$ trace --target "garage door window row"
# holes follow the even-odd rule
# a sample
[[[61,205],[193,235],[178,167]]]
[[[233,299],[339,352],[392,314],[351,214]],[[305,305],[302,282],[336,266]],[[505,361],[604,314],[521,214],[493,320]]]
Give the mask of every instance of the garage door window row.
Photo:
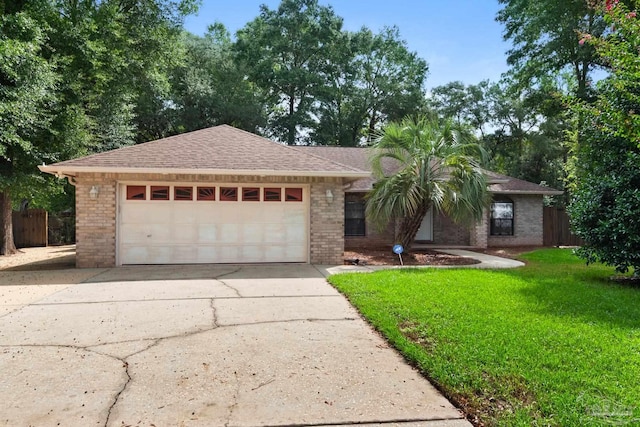
[[[200,186],[196,187],[186,186],[160,186],[126,185],[126,196],[127,200],[150,200],[155,201],[170,200],[171,188],[173,188],[173,201],[193,201],[195,196],[196,201],[220,201],[267,202],[303,202],[303,193],[302,188],[290,187],[278,188],[280,187],[240,187],[222,186],[218,187],[210,186]]]

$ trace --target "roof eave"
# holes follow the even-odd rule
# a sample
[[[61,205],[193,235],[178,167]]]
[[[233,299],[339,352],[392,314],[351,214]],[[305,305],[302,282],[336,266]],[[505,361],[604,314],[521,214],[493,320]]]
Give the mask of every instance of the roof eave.
[[[558,190],[550,190],[534,191],[512,190],[500,190],[494,191],[490,190],[491,193],[496,194],[504,194],[527,195],[549,195],[547,196],[556,195],[561,195],[565,193]]]
[[[317,177],[336,177],[357,179],[368,178],[371,174],[365,171],[358,172],[354,171],[311,171],[267,170],[254,169],[250,170],[228,169],[211,169],[167,168],[134,168],[112,167],[70,166],[42,165],[37,167],[43,172],[55,175],[66,176],[75,176],[79,173],[107,173],[130,174],[188,174],[211,175],[274,176],[294,176]]]

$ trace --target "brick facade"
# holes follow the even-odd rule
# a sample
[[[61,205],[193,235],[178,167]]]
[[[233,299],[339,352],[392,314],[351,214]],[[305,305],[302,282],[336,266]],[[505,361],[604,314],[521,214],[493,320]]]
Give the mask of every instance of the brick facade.
[[[343,263],[344,241],[344,193],[341,181],[335,180],[328,180],[311,185],[310,257],[311,263],[334,265]],[[333,200],[329,201],[327,195],[328,190],[333,196]]]
[[[113,267],[116,263],[116,181],[111,177],[96,175],[79,176],[76,183],[76,266],[80,268]],[[89,193],[94,185],[98,191],[97,198],[91,199]]]
[[[508,195],[514,204],[514,236],[488,236],[488,247],[494,247],[523,246],[543,246],[543,195]],[[489,213],[486,217],[488,224],[489,218]]]
[[[470,243],[470,235],[469,228],[463,225],[457,224],[449,217],[439,212],[434,212],[433,217],[433,243],[439,245],[464,246],[468,246]]]
[[[467,246],[477,248],[519,246],[543,246],[543,206],[542,195],[509,195],[514,204],[514,236],[490,236],[490,209],[486,209],[481,221],[471,226],[457,224],[449,217],[441,213],[433,213],[433,244],[440,246],[446,245],[455,246]],[[380,233],[367,222],[366,237],[345,237],[345,248],[354,249],[369,247],[377,247],[391,244],[394,240],[394,224],[390,224],[386,230]]]
[[[75,180],[76,190],[76,266],[80,268],[111,267],[116,266],[117,236],[117,186],[119,181],[146,182],[157,182],[214,183],[218,182],[237,183],[307,184],[310,188],[310,249],[309,258],[311,263],[320,264],[341,264],[344,247],[344,203],[343,180],[339,178],[284,177],[176,174],[139,174],[79,173]],[[98,190],[98,197],[92,200],[89,194],[94,185]],[[331,190],[333,201],[329,202],[326,190]]]

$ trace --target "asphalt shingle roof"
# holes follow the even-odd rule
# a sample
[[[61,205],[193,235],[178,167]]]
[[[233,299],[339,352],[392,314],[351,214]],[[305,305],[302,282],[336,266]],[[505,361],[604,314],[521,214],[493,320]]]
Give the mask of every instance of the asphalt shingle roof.
[[[54,173],[59,170],[68,171],[124,171],[177,170],[209,173],[220,171],[243,173],[290,174],[320,176],[324,174],[334,176],[366,176],[368,172],[349,165],[301,151],[293,147],[282,145],[251,133],[225,125],[213,127],[173,136],[154,141],[126,147],[45,166],[42,170]]]
[[[495,194],[532,194],[555,195],[562,194],[562,192],[555,189],[493,172],[485,170],[489,183],[489,191]],[[300,147],[299,150],[310,152],[319,156],[341,163],[365,170],[371,170],[369,159],[370,151],[366,148],[348,147],[309,146],[311,147]],[[355,192],[364,191],[368,191],[372,188],[375,181],[373,177],[369,177],[355,181],[347,191]],[[383,168],[386,174],[392,174],[398,166],[391,159],[383,159]]]
[[[357,179],[347,191],[370,191],[375,181],[372,176],[368,149],[359,147],[295,146],[282,145],[254,134],[225,125],[208,128],[148,142],[40,167],[43,171],[51,173],[61,172],[65,174],[82,171],[109,172],[150,172],[155,171],[201,173],[222,173],[314,176],[342,176]],[[562,194],[558,190],[492,172],[486,171],[490,182],[489,191],[498,194]],[[393,173],[398,166],[390,159],[383,159],[384,173]]]

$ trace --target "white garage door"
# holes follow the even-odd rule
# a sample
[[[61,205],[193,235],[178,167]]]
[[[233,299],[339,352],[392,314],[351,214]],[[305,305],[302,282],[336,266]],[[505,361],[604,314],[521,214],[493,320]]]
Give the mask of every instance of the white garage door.
[[[307,262],[309,253],[308,238],[309,198],[308,187],[284,186],[244,186],[229,184],[212,185],[208,184],[181,185],[141,184],[120,184],[119,199],[118,258],[120,264],[157,264]]]

